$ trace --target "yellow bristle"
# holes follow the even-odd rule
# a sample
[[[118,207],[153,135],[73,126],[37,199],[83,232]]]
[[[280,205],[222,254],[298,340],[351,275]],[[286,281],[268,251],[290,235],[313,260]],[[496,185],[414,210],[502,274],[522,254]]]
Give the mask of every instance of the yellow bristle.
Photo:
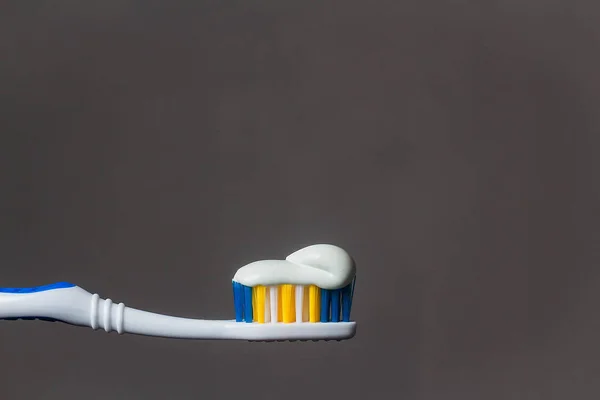
[[[290,318],[290,322],[296,322],[295,312],[296,314],[295,305],[295,285],[290,285],[292,286],[291,291],[291,301],[288,307],[288,314]]]
[[[278,304],[277,309],[278,313],[277,318],[277,322],[283,322],[283,312],[282,289],[281,285],[280,284],[277,288],[277,298]]]
[[[303,305],[303,309],[302,307],[303,313],[303,319],[301,319],[305,322],[309,322],[309,286],[305,286],[304,288]]]
[[[269,288],[265,286],[265,297],[264,306],[265,318],[265,322],[271,322],[270,311],[270,288]]]
[[[282,305],[283,323],[290,323],[295,322],[295,289],[294,285],[284,284],[282,287]]]
[[[259,323],[265,323],[265,307],[266,287],[264,286],[258,285],[253,288],[253,296],[254,294],[253,304],[254,320]]]
[[[309,322],[319,322],[320,318],[320,289],[314,285],[309,286]]]

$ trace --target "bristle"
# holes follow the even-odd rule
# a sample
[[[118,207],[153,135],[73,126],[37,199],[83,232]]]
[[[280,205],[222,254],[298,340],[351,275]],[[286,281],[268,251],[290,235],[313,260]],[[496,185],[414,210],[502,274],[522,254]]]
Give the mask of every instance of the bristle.
[[[303,321],[308,322],[309,322],[309,286],[304,285],[304,289],[303,300],[302,315]]]
[[[348,285],[342,289],[342,321],[347,322],[351,321],[350,320],[350,315],[352,299],[352,284]]]
[[[331,291],[331,322],[339,322],[340,320],[340,291],[341,290],[337,289]]]
[[[329,322],[330,320],[329,311],[330,313],[330,298],[331,290],[323,289],[321,289],[321,306],[320,321],[323,322]]]
[[[295,289],[295,321],[298,322],[303,322],[303,316],[304,294],[304,286],[302,285],[297,285]]]
[[[245,322],[250,323],[254,322],[253,321],[253,309],[252,294],[253,292],[252,287],[247,286],[243,286],[244,292],[244,316]]]
[[[351,286],[351,293],[350,295],[351,299],[350,303],[350,307],[352,306],[352,302],[354,294],[355,287],[356,281],[356,276],[354,276]]]
[[[276,323],[281,322],[285,323],[320,322],[350,322],[351,309],[356,279],[355,277],[351,283],[340,289],[330,290],[322,289],[315,285],[300,285],[286,284],[271,286],[258,285],[254,287],[249,287],[234,281],[232,283],[235,311],[235,318],[236,322]]]
[[[266,287],[264,287],[265,295],[264,308],[263,306],[265,317],[265,323],[269,322],[271,321],[270,314],[270,288]]]
[[[278,322],[279,308],[278,306],[279,302],[279,298],[278,294],[280,289],[276,286],[271,286],[269,289],[270,312],[271,316],[271,322],[273,323]]]
[[[294,305],[295,301],[295,294],[294,285],[284,284],[282,286],[282,290],[283,322],[288,323],[295,322],[295,309]]]
[[[256,304],[257,303],[256,298],[256,291],[254,287],[252,287],[252,306],[253,318],[253,322],[256,321],[257,317]]]
[[[310,285],[309,290],[309,322],[318,322],[320,315],[320,289],[314,285]]]
[[[258,285],[255,286],[253,291],[254,293],[254,310],[255,314],[254,319],[259,323],[265,323],[265,295],[266,287],[264,286]]]
[[[283,298],[282,294],[283,292],[282,287],[280,284],[278,287],[277,285],[278,296],[277,294],[278,304],[278,322],[283,322]]]
[[[236,322],[242,322],[244,318],[244,290],[243,285],[234,281],[232,282],[233,286],[234,302],[236,318]]]

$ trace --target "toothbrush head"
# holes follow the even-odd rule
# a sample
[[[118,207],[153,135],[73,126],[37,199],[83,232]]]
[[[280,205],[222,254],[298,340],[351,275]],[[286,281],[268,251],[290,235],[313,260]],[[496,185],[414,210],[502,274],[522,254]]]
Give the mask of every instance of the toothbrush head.
[[[354,336],[355,323],[350,320],[350,315],[354,291],[356,268],[354,260],[342,249],[334,245],[320,244],[307,247],[294,252],[284,260],[266,260],[254,262],[239,269],[233,279],[233,289],[236,321],[255,324],[289,324],[298,327],[317,323],[321,329],[341,329],[342,325],[334,328],[334,324],[349,324],[346,336],[332,338],[339,340]],[[327,340],[327,335],[318,338]]]

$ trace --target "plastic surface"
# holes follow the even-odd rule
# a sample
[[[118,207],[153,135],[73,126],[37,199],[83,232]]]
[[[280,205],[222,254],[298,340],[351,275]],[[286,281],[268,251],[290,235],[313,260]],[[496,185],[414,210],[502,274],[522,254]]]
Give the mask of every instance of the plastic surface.
[[[348,339],[355,335],[356,322],[340,323],[292,323],[288,324],[278,323],[261,324],[255,323],[242,323],[231,320],[218,321],[189,319],[157,314],[127,307],[123,303],[115,304],[109,299],[102,299],[96,294],[92,294],[77,286],[24,293],[0,292],[0,319],[17,319],[40,318],[60,321],[79,326],[88,326],[94,329],[102,329],[108,332],[114,331],[120,334],[124,333],[184,339],[233,339],[259,341],[282,340],[337,340]]]

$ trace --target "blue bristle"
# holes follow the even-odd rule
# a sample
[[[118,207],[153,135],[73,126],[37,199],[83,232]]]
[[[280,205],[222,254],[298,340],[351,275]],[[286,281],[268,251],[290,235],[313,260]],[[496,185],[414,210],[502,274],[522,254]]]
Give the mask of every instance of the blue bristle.
[[[350,310],[352,307],[352,305],[354,293],[356,280],[356,276],[354,276],[351,286],[350,301]]]
[[[232,289],[233,295],[234,305],[236,316],[236,322],[237,320],[237,310],[238,302],[236,289],[236,285],[235,281],[232,281]]]
[[[243,286],[239,283],[234,281],[233,284],[234,300],[235,308],[236,322],[242,322],[244,318],[244,293]]]
[[[243,286],[244,294],[244,314],[245,320],[248,324],[253,322],[252,296],[252,287],[247,286]]]
[[[331,290],[330,296],[331,298],[331,321],[334,322],[339,322],[340,320],[340,296],[341,292],[340,288],[335,290]]]
[[[352,300],[352,293],[354,284],[354,280],[353,282],[342,289],[342,319],[345,323],[350,321],[350,315]]]
[[[321,289],[321,309],[320,318],[321,322],[329,322],[330,300],[330,292],[332,291],[325,289]]]

